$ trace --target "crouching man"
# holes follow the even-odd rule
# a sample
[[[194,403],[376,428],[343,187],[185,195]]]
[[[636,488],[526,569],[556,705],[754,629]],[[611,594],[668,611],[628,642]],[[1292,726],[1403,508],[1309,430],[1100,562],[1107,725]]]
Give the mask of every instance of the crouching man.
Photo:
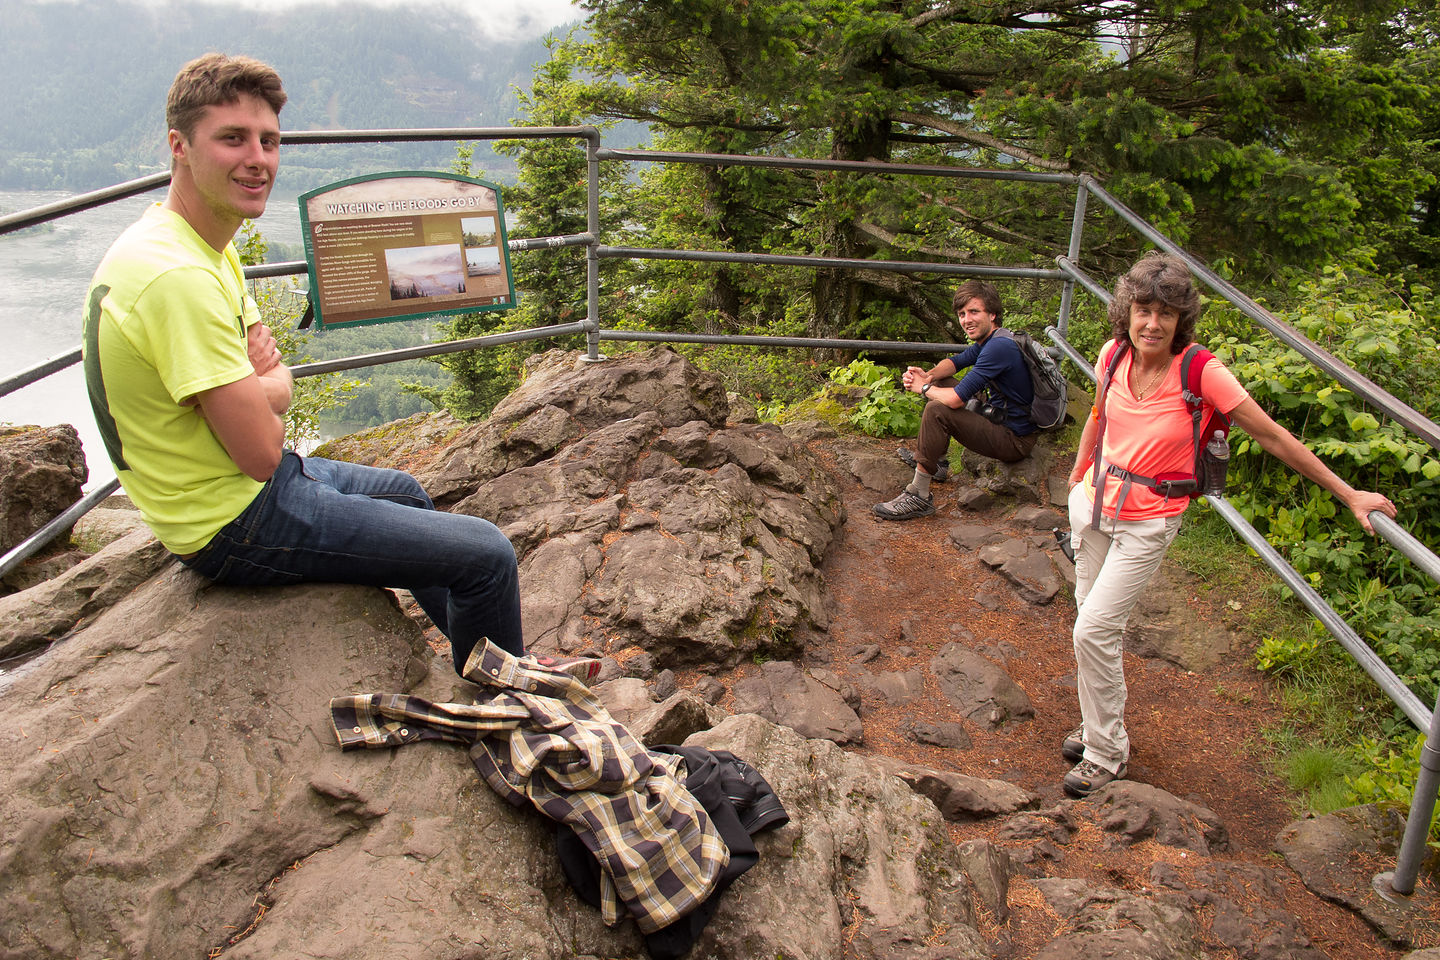
[[[897,497],[872,508],[876,517],[897,521],[929,516],[935,512],[931,483],[949,473],[945,459],[951,437],[973,451],[1009,463],[1021,461],[1032,452],[1039,433],[1028,415],[1033,398],[1032,381],[1019,346],[1009,336],[993,336],[1002,324],[1003,308],[996,287],[984,281],[970,280],[958,287],[953,301],[961,327],[973,344],[960,353],[942,360],[928,371],[912,366],[902,376],[903,387],[926,398],[916,455],[901,449],[901,459],[915,467],[914,479]],[[962,370],[968,371],[957,381],[954,376]]]

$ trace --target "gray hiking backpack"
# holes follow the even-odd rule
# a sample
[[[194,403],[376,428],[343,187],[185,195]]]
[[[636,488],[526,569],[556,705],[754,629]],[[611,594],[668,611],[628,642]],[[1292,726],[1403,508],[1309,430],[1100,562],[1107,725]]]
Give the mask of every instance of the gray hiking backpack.
[[[1063,425],[1067,411],[1067,382],[1056,360],[1043,345],[1022,331],[1012,331],[1000,326],[992,334],[1013,340],[1019,347],[1031,380],[1033,396],[1028,417],[1039,430],[1055,430]]]

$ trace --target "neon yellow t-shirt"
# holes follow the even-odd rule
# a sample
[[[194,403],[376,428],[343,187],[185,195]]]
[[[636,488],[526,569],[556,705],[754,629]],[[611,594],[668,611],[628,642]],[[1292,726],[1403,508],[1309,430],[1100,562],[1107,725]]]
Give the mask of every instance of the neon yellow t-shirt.
[[[259,320],[258,309],[245,292],[242,268],[232,243],[218,253],[177,214],[156,204],[116,240],[95,272],[85,308],[83,354],[87,386],[100,433],[120,483],[159,540],[175,554],[197,552],[255,498],[262,486],[239,469],[194,406],[181,402],[209,389],[238,381],[254,372],[246,351],[246,328]]]

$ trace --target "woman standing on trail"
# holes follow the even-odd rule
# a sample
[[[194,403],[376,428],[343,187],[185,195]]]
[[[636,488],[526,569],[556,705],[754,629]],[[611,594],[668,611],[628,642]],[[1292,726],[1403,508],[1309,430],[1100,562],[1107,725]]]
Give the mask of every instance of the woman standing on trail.
[[[1182,392],[1181,355],[1191,342],[1201,305],[1186,265],[1177,257],[1150,252],[1119,280],[1109,312],[1113,332],[1097,363],[1097,403],[1085,426],[1069,481],[1070,538],[1075,551],[1077,616],[1073,632],[1082,725],[1065,738],[1060,753],[1074,766],[1062,781],[1065,792],[1082,797],[1126,775],[1130,746],[1123,719],[1127,693],[1122,664],[1122,633],[1135,603],[1177,533],[1194,485],[1196,426]],[[1216,410],[1227,415],[1264,449],[1345,502],[1368,533],[1374,533],[1367,515],[1377,510],[1393,518],[1396,507],[1381,494],[1353,489],[1257,405],[1220,361],[1207,353],[1200,379],[1201,424]]]

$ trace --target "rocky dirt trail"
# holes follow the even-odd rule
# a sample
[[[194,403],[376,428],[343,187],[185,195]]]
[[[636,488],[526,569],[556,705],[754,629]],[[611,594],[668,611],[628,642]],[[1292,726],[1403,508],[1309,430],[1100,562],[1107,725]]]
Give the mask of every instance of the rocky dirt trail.
[[[864,741],[851,750],[977,777],[1007,781],[1041,796],[1041,812],[1063,810],[1052,843],[1017,834],[1010,820],[953,824],[955,842],[989,839],[1029,865],[1028,872],[1132,891],[1178,890],[1196,902],[1209,957],[1327,957],[1333,960],[1377,960],[1399,956],[1355,913],[1311,894],[1275,851],[1276,835],[1295,818],[1289,794],[1262,763],[1259,731],[1279,717],[1270,688],[1251,665],[1251,651],[1237,640],[1222,661],[1200,674],[1157,660],[1126,653],[1132,750],[1130,777],[1215,811],[1229,835],[1229,851],[1212,857],[1149,841],[1125,846],[1099,825],[1105,813],[1088,803],[1068,804],[1059,784],[1068,767],[1057,751],[1063,736],[1078,723],[1070,633],[1075,607],[1068,587],[1044,605],[1023,600],[1012,583],[950,537],[957,525],[987,525],[1014,536],[1046,541],[1049,529],[1017,528],[1008,520],[1018,504],[1002,497],[977,511],[957,505],[965,474],[934,487],[937,515],[900,524],[877,520],[869,510],[895,491],[866,488],[845,465],[854,456],[894,457],[894,442],[845,441],[838,446],[811,445],[833,468],[845,498],[848,518],[823,568],[833,604],[829,634],[807,638],[803,665],[830,669],[861,691]],[[963,722],[969,745],[935,747],[907,735],[916,723],[940,724],[960,720],[927,666],[942,647],[957,641],[999,662],[1030,698],[1036,715],[997,727]],[[1018,876],[1009,885],[1008,916],[990,915],[987,932],[1000,957],[1031,957],[1067,926],[1033,884]],[[1172,567],[1161,573],[1171,594],[1170,617],[1200,633],[1222,629],[1228,598],[1207,598]],[[913,671],[924,680],[921,695],[897,704],[876,685],[876,677]],[[748,664],[720,678],[728,689],[760,667]]]

